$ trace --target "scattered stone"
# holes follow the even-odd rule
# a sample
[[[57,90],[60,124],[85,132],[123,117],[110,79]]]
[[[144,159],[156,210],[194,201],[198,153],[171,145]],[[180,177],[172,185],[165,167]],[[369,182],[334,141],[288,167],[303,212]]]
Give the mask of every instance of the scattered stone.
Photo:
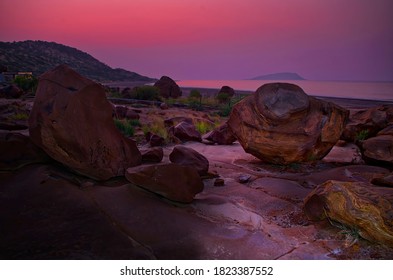
[[[251,178],[251,175],[243,174],[244,175],[240,175],[238,178],[238,182],[244,184],[249,182]]]
[[[329,153],[329,154],[324,157],[323,160],[325,162],[337,163],[354,164],[363,164],[365,163],[362,157],[362,153],[357,145],[352,143],[348,143],[344,144],[340,143],[339,145],[336,144]]]
[[[32,141],[54,159],[69,167],[80,174],[99,180],[105,180],[117,176],[123,176],[126,168],[140,164],[141,160],[141,155],[134,141],[125,138],[115,126],[112,117],[112,105],[107,101],[104,89],[98,84],[80,75],[67,66],[61,65],[52,70],[47,72],[40,77],[33,108],[29,120],[29,130]]]
[[[11,85],[10,85],[0,88],[0,98],[8,98],[13,99],[20,98],[23,94],[24,93],[22,89],[21,89],[17,86],[13,84]]]
[[[151,147],[155,147],[162,146],[165,144],[165,139],[162,137],[158,135],[154,134],[150,132],[147,132],[146,136],[146,141],[148,141],[148,142]]]
[[[366,109],[356,111],[352,111],[350,115],[349,120],[342,134],[342,139],[351,142],[361,141],[366,139],[372,137],[376,136],[379,131],[383,129],[391,122],[393,122],[393,105],[381,105],[383,106],[374,107]]]
[[[176,138],[183,142],[190,141],[194,141],[201,142],[202,140],[201,134],[197,131],[194,125],[184,121],[180,122],[180,123],[173,127],[173,131],[172,129],[171,131]]]
[[[228,126],[227,123],[225,123],[207,134],[204,138],[205,139],[213,143],[220,145],[231,145],[234,141],[235,143],[236,139],[234,135]]]
[[[374,162],[381,162],[386,163],[393,164],[393,135],[378,135],[380,136],[373,137],[366,140],[362,143],[363,152],[365,159]]]
[[[168,119],[164,120],[164,123],[165,127],[169,127],[168,128],[176,125],[181,122],[185,122],[189,124],[193,124],[193,122],[192,118],[186,117],[175,117]]]
[[[170,161],[177,164],[185,166],[188,166],[196,168],[200,176],[205,176],[208,172],[209,166],[209,162],[206,157],[201,154],[193,149],[180,145],[179,145],[174,147],[174,148],[169,156]]]
[[[225,183],[224,179],[220,178],[216,178],[214,181],[214,186],[224,186],[225,184]]]
[[[304,209],[307,216],[312,220],[319,220],[328,219],[343,226],[351,229],[365,239],[393,247],[393,225],[391,221],[393,213],[393,189],[383,188],[378,193],[378,188],[368,184],[356,182],[327,181],[309,194],[305,200]]]
[[[299,87],[293,84],[281,83],[264,84],[251,96],[245,98],[234,106],[228,121],[228,125],[246,152],[251,154],[264,161],[276,164],[287,164],[298,162],[312,161],[323,158],[331,149],[339,139],[348,116],[348,111],[332,103],[326,102],[309,96]]]
[[[147,149],[142,149],[140,150],[142,157],[142,162],[149,163],[158,163],[162,161],[163,157],[163,149],[160,147],[155,147]]]
[[[165,103],[164,102],[160,104],[160,109],[165,110],[169,109],[169,106]]]
[[[224,85],[224,87],[223,85],[218,93],[219,94],[224,93],[228,95],[228,97],[233,97],[235,94],[235,92],[233,88],[229,86]]]
[[[193,200],[195,195],[203,190],[203,183],[196,169],[191,167],[170,163],[169,164],[147,165],[149,166],[144,165],[130,168],[126,170],[126,178],[132,183],[136,185],[160,195],[170,200],[186,203],[191,203]]]
[[[126,106],[116,106],[115,104],[114,109],[115,111],[114,112],[115,118],[119,119],[123,119],[127,117],[126,116],[128,109]]]
[[[131,120],[139,120],[140,117],[138,113],[131,109],[128,109],[126,113],[125,118]]]
[[[162,76],[154,85],[154,86],[159,88],[160,92],[160,95],[165,98],[177,98],[181,96],[182,92],[180,88],[176,83],[174,80],[169,77],[165,76]]]

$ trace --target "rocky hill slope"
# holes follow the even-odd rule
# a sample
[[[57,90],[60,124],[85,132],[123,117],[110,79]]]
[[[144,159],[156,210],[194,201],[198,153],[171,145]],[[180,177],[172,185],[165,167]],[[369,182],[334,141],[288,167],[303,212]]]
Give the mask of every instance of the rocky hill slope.
[[[115,81],[153,81],[153,79],[122,69],[114,69],[98,60],[89,54],[72,47],[67,46],[53,42],[39,41],[22,41],[20,42],[0,42],[0,65],[6,66],[9,71],[28,71],[37,76],[61,64],[66,64],[81,74],[91,79],[102,82]]]

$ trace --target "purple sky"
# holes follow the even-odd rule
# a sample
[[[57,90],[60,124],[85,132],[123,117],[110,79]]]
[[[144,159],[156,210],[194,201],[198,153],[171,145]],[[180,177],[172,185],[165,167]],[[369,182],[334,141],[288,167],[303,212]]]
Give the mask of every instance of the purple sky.
[[[119,67],[152,77],[168,75],[175,79],[239,79],[277,72],[295,72],[307,79],[318,80],[393,80],[393,0],[200,0],[69,0],[65,1],[51,0],[1,0],[0,41],[42,40],[53,41],[81,49],[112,67]]]

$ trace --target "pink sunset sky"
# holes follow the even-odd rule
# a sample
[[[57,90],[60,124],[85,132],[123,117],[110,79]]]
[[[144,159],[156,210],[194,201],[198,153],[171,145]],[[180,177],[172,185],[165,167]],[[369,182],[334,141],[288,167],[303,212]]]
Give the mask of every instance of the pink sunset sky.
[[[295,72],[307,79],[316,80],[393,80],[393,1],[388,0],[217,0],[34,0],[0,0],[0,41],[44,40],[52,41],[74,47],[86,52],[112,67],[119,67],[145,75],[158,78],[164,74],[177,79],[240,79],[278,72]]]

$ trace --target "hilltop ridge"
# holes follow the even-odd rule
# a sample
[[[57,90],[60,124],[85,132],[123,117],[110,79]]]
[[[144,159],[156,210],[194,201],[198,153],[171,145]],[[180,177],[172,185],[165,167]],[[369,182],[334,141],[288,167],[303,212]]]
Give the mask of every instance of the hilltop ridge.
[[[276,73],[258,76],[250,79],[251,80],[305,80],[305,79],[296,73],[288,72],[282,72],[280,73]]]
[[[36,77],[47,71],[61,64],[66,64],[82,75],[94,80],[101,82],[118,81],[154,81],[155,79],[140,75],[140,74],[119,68],[114,69],[85,52],[75,48],[53,42],[39,41],[27,40],[29,41],[11,42],[0,42],[0,65],[6,66],[9,71],[25,71],[32,72]]]

